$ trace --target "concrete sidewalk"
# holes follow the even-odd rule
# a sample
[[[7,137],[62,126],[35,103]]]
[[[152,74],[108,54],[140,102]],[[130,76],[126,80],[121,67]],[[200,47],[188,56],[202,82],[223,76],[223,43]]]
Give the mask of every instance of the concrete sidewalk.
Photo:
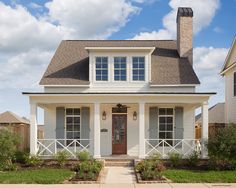
[[[198,183],[194,184],[190,183],[185,184],[179,183],[170,183],[150,184],[134,184],[136,183],[130,184],[121,184],[117,183],[117,184],[112,183],[110,184],[54,184],[50,185],[30,184],[0,184],[0,188],[236,188],[236,183],[232,184],[224,183],[216,183],[212,184],[204,183]]]

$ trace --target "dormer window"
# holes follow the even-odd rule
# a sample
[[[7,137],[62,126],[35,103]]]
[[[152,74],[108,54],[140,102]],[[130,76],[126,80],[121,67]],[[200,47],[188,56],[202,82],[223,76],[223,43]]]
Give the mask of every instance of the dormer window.
[[[133,81],[145,81],[145,57],[133,57],[132,60],[132,73]]]
[[[127,70],[126,57],[114,57],[114,81],[126,81],[127,77],[126,75]]]
[[[96,81],[108,81],[108,57],[96,57]]]

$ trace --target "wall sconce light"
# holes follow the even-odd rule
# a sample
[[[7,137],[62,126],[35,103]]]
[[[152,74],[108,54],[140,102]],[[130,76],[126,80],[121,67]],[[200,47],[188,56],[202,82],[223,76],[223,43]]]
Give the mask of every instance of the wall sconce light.
[[[137,120],[137,113],[138,112],[134,111],[133,116],[133,120]]]
[[[102,120],[106,120],[106,113],[107,112],[103,111],[102,116]]]

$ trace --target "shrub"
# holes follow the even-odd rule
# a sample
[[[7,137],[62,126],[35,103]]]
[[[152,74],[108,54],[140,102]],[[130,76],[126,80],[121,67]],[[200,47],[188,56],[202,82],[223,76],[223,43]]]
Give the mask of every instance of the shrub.
[[[158,159],[156,155],[154,156],[156,157],[150,157],[150,158],[139,162],[135,167],[135,171],[141,175],[142,180],[158,180],[162,179],[163,173],[165,169],[165,166],[164,166],[162,161]]]
[[[19,142],[19,138],[17,135],[6,129],[2,129],[1,131],[0,129],[0,162],[1,166],[0,168],[3,170],[7,169],[12,166],[12,161],[14,158],[14,153],[15,153],[17,149],[17,145]]]
[[[180,166],[182,161],[182,155],[178,153],[174,152],[170,153],[168,153],[168,155],[171,167],[174,167],[175,168]]]
[[[29,154],[29,152],[27,151],[16,151],[14,155],[14,162],[23,164],[27,163],[26,162],[25,158],[26,160],[26,156],[30,155]]]
[[[74,167],[74,171],[76,172],[78,178],[82,180],[95,180],[102,168],[102,163],[99,161],[93,160],[89,160],[91,161],[83,161],[79,163]]]
[[[158,153],[153,153],[149,158],[150,160],[155,161],[159,161],[161,159],[161,155]]]
[[[18,169],[18,165],[16,164],[11,163],[10,165],[9,163],[5,164],[1,163],[0,166],[0,170],[9,171],[17,171]]]
[[[210,166],[220,170],[232,169],[236,168],[235,162],[236,150],[236,126],[234,123],[223,128],[214,130],[211,134],[208,141],[207,145],[209,158],[210,158]]]
[[[56,153],[58,154],[55,155],[55,159],[56,159],[60,167],[64,167],[66,162],[69,158],[69,156],[68,152],[64,151],[60,151]]]
[[[196,167],[198,165],[199,161],[199,153],[196,151],[192,152],[186,159],[187,165],[191,167]]]
[[[39,167],[42,163],[41,158],[40,160],[39,156],[35,155],[25,155],[25,161],[28,166],[35,167]]]
[[[91,159],[89,152],[85,151],[80,151],[82,152],[78,152],[76,155],[77,159],[80,161],[87,161]]]

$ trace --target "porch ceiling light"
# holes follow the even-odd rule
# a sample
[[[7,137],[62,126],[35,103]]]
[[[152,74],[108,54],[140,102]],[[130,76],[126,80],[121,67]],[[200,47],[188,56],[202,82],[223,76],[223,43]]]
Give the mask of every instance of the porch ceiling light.
[[[133,116],[133,120],[137,120],[137,113],[138,112],[134,111]]]
[[[103,111],[102,116],[102,120],[106,120],[106,113],[107,112]]]

